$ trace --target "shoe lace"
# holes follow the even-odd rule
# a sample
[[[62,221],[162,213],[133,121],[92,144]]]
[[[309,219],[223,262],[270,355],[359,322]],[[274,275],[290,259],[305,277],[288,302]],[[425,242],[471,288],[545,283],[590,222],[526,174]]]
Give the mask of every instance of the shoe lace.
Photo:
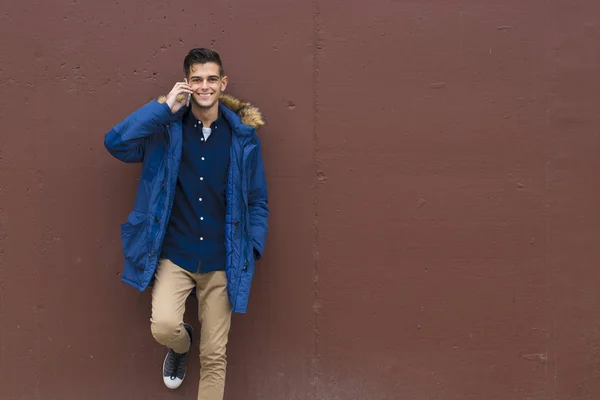
[[[168,368],[169,375],[171,379],[175,379],[179,374],[181,372],[183,372],[185,354],[180,354],[172,351],[172,357],[169,357]]]

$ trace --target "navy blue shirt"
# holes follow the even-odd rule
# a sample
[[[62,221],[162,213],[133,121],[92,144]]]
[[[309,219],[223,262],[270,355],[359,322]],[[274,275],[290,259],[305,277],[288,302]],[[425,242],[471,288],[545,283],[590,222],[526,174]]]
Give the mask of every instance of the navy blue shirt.
[[[202,124],[189,109],[183,117],[183,146],[181,163],[176,188],[172,212],[162,248],[162,257],[167,258],[177,265],[191,272],[206,272],[225,269],[226,260],[225,237],[226,200],[227,179],[230,157],[230,149],[232,141],[231,128],[220,112],[216,121],[212,123],[210,136],[205,140],[202,131]]]

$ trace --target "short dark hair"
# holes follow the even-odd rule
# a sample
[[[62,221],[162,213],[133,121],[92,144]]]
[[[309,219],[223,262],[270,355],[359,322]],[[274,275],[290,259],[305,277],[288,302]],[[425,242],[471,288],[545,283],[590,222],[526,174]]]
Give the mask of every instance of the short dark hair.
[[[219,73],[221,77],[224,75],[224,72],[221,60],[219,54],[215,51],[204,48],[192,48],[188,53],[184,60],[184,71],[187,77],[191,68],[195,64],[203,64],[211,62],[216,63],[219,67]]]

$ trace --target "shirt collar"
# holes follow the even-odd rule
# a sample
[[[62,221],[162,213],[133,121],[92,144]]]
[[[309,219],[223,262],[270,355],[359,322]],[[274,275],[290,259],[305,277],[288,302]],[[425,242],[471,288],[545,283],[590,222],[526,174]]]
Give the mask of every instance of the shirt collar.
[[[187,124],[193,127],[193,126],[197,125],[198,128],[202,127],[202,123],[195,117],[191,110],[191,107],[189,107],[185,114],[183,118],[185,124]],[[217,119],[212,123],[211,128],[213,128],[216,126],[221,126],[225,121],[222,111],[219,108]]]

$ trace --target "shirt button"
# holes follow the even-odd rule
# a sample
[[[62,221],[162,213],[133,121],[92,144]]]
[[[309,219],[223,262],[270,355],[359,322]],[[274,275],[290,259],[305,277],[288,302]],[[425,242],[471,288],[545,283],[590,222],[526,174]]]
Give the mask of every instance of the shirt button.
[[[202,198],[199,198],[200,203],[202,200]]]
[[[198,127],[196,126],[198,125],[194,125],[194,128]]]
[[[201,157],[201,160],[205,160],[205,158],[203,157]]]
[[[204,218],[202,217],[200,217],[200,220],[204,220]]]
[[[201,141],[204,141],[204,138],[201,138]]]
[[[205,179],[202,177],[200,177],[200,180],[203,181]]]
[[[203,239],[203,237],[200,237],[201,242]]]

